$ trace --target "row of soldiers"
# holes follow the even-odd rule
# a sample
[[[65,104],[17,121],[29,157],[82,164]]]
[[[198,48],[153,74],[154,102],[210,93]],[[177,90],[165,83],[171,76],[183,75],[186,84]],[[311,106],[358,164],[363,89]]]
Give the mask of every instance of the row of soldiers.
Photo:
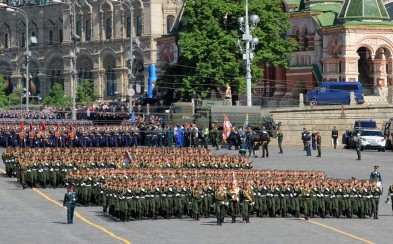
[[[235,171],[238,186],[233,187],[232,171],[208,170],[151,170],[135,170],[131,172],[119,170],[101,174],[95,171],[73,173],[68,176],[68,183],[77,185],[79,197],[83,204],[100,203],[109,214],[124,220],[162,217],[165,218],[190,216],[197,220],[201,216],[208,217],[214,213],[217,217],[217,223],[221,224],[224,217],[228,215],[232,217],[232,221],[236,222],[236,216],[242,216],[245,221],[249,223],[249,217],[255,214],[260,217],[267,216],[275,217],[279,215],[286,218],[289,214],[297,218],[302,214],[306,218],[318,216],[324,218],[328,216],[339,218],[344,216],[350,218],[357,216],[362,219],[371,216],[378,219],[378,208],[379,200],[382,190],[375,182],[363,181],[355,179],[346,180],[326,178],[323,172],[311,172],[307,175],[293,171],[258,171],[254,170],[244,171]]]
[[[139,145],[161,147],[171,147],[175,146],[178,140],[176,137],[176,131],[169,125],[163,128],[160,126],[143,126],[138,127],[133,125],[119,125],[115,126],[111,125],[104,126],[92,125],[80,126],[66,125],[68,126],[52,125],[40,125],[40,127],[34,127],[24,128],[16,126],[0,125],[0,146],[7,148],[10,147],[31,148],[54,147],[122,147],[136,147]],[[181,146],[191,146],[196,147],[200,144],[198,131],[194,129],[185,129],[182,133],[184,136]],[[205,144],[207,148],[207,140]]]
[[[198,155],[212,155],[211,151],[207,149],[201,148],[159,148],[144,147],[140,148],[35,148],[37,149],[28,148],[24,149],[20,148],[9,148],[5,149],[2,155],[9,158],[14,157],[18,157],[22,155],[26,155],[29,156],[33,154],[38,155],[47,155],[51,156],[58,155],[75,155],[79,156],[88,155],[99,155],[110,156],[114,154],[118,156],[121,156],[128,152],[133,155],[166,155],[173,156],[187,155],[191,156]]]
[[[54,147],[83,147],[133,147],[137,146],[140,136],[140,130],[138,127],[129,125],[127,126],[95,126],[91,125],[79,126],[75,126],[71,124],[61,126],[60,124],[54,125],[48,125],[42,124],[38,127],[33,127],[15,126],[12,127],[7,125],[0,126],[0,146],[7,148],[10,147],[31,148]]]
[[[28,149],[12,148],[8,148],[3,152],[2,159],[5,164],[7,174],[11,177],[16,176],[23,187],[34,187],[38,186],[45,187],[49,185],[53,187],[58,187],[64,185],[64,181],[65,173],[60,174],[60,172],[68,172],[71,170],[92,170],[119,169],[124,167],[131,168],[211,168],[218,169],[225,164],[224,169],[249,169],[252,167],[247,158],[226,155],[218,156],[212,155],[205,149],[200,148],[168,149],[160,149],[155,148],[145,149],[133,149],[128,151],[122,148],[79,148],[74,150],[67,148],[64,149],[56,148]]]

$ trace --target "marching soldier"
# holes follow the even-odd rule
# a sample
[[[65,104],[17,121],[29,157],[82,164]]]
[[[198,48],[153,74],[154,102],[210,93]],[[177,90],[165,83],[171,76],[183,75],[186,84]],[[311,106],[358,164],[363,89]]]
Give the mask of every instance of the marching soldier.
[[[242,191],[241,190],[242,196],[242,212],[243,220],[247,222],[245,223],[250,223],[249,217],[250,219],[250,213],[252,212],[252,208],[255,203],[254,202],[254,192],[252,187],[250,183],[247,183]]]
[[[240,189],[237,184],[237,183],[234,172],[232,178],[232,184],[230,192],[229,190],[229,195],[231,199],[230,202],[230,214],[232,219],[232,223],[235,223],[236,221],[236,217],[239,211],[240,193]]]
[[[308,183],[306,183],[305,187],[303,189],[301,194],[303,202],[304,214],[306,221],[307,219],[308,221],[311,208],[311,203],[310,199],[311,195],[311,191]]]
[[[215,201],[215,209],[217,220],[217,225],[221,225],[223,224],[226,213],[226,207],[228,203],[227,200],[227,192],[225,186],[222,184],[215,193],[214,197]]]
[[[194,220],[199,220],[199,216],[201,212],[201,206],[202,200],[204,196],[203,190],[200,184],[199,186],[197,181],[194,182],[191,198],[192,196],[192,216]]]
[[[379,187],[376,181],[373,181],[371,184],[371,206],[374,219],[378,219],[379,199],[382,194],[382,190],[380,186]]]

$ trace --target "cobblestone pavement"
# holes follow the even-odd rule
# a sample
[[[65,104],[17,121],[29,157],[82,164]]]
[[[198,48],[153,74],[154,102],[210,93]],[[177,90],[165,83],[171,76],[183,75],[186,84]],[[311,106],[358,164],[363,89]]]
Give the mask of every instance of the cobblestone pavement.
[[[391,206],[384,203],[387,194],[385,190],[380,202],[379,220],[370,219],[340,219],[328,218],[324,219],[316,218],[309,221],[293,218],[259,218],[253,217],[250,224],[239,222],[232,224],[227,217],[223,226],[217,226],[214,218],[202,219],[197,222],[190,219],[154,220],[149,220],[125,222],[119,222],[103,214],[100,207],[77,207],[76,211],[81,215],[83,219],[75,217],[73,225],[66,225],[66,210],[38,193],[40,191],[60,204],[66,189],[22,189],[15,179],[11,179],[0,173],[0,232],[0,243],[114,243],[123,242],[114,236],[133,243],[201,243],[205,244],[214,243],[350,243],[392,243],[391,232],[393,225],[393,218]],[[361,179],[368,178],[374,165],[380,165],[384,186],[393,183],[393,152],[363,151],[361,161],[355,160],[357,154],[354,150],[323,148],[322,158],[315,158],[316,153],[311,157],[307,157],[301,146],[292,146],[284,147],[284,154],[278,154],[278,150],[274,143],[270,148],[270,158],[253,158],[255,169],[283,169],[324,170],[329,177],[346,178],[355,177]],[[218,154],[228,153],[237,154],[235,150],[222,149],[214,152]],[[4,164],[0,163],[0,167],[4,170]]]

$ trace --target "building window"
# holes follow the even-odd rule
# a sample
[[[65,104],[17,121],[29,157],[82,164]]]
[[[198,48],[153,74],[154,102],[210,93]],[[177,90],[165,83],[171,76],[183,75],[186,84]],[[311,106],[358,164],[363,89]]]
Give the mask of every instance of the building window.
[[[137,36],[141,36],[142,34],[142,16],[138,16],[137,19]]]
[[[54,84],[57,83],[61,84],[64,90],[64,79],[63,81],[62,71],[60,70],[53,70],[51,71],[50,80],[50,87],[53,88]]]
[[[81,34],[81,23],[82,22],[78,21],[76,23],[76,36],[77,34],[80,38]]]
[[[26,41],[25,33],[23,32],[21,35],[21,42],[20,46],[23,47],[25,47]]]
[[[106,95],[109,96],[114,96],[116,91],[117,87],[114,70],[113,69],[111,66],[108,66],[106,72]]]
[[[61,28],[59,31],[59,43],[63,43],[63,32]]]
[[[51,29],[49,32],[49,45],[53,45],[53,32]]]
[[[130,37],[131,35],[131,17],[127,17],[126,22],[127,26],[126,33],[126,37]]]
[[[105,27],[106,33],[106,39],[111,39],[112,35],[112,22],[111,18],[107,18],[109,19],[106,19],[106,29]]]
[[[7,32],[4,36],[4,48],[8,48],[9,46],[8,40],[9,38]]]
[[[91,22],[90,20],[86,20],[85,23],[85,39],[86,41],[90,41],[91,37]]]
[[[168,15],[167,18],[167,33],[171,33],[172,31],[175,19],[176,18],[172,15]]]

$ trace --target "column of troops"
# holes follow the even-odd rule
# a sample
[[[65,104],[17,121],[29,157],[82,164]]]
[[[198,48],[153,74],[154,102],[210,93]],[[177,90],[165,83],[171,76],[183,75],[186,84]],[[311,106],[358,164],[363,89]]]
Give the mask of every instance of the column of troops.
[[[125,124],[119,125],[94,125],[89,121],[84,121],[76,123],[72,122],[51,120],[45,121],[38,121],[34,120],[18,122],[10,120],[0,120],[0,147],[40,148],[45,147],[69,147],[73,148],[78,147],[136,147],[140,145],[162,147],[173,147],[176,140],[174,136],[174,129],[170,126],[163,126],[154,121],[141,122],[134,125]]]
[[[382,190],[375,182],[353,179],[348,180],[327,178],[323,172],[255,170],[223,170],[157,169],[153,170],[145,169],[130,169],[132,170],[90,171],[81,171],[71,172],[68,177],[68,182],[77,186],[80,201],[82,205],[97,204],[103,205],[103,211],[121,220],[133,220],[167,218],[182,218],[188,215],[198,221],[200,216],[208,217],[212,215],[217,215],[217,224],[222,224],[226,215],[230,216],[235,223],[237,216],[241,216],[245,222],[249,222],[250,216],[286,217],[290,215],[297,217],[303,215],[306,219],[318,216],[322,218],[328,216],[337,218],[344,217],[351,218],[355,216],[359,218],[373,217],[378,218],[378,208],[379,200]]]
[[[50,186],[55,187],[65,186],[67,172],[92,169],[97,170],[129,168],[144,168],[157,169],[172,168],[179,169],[183,168],[198,169],[250,169],[252,166],[248,159],[243,157],[222,155],[222,156],[213,155],[209,150],[201,148],[186,148],[182,149],[176,148],[77,148],[29,148],[25,149],[19,148],[8,148],[3,153],[2,158],[5,165],[7,175],[11,177],[17,177],[23,188],[30,187],[45,187]]]
[[[247,158],[235,156],[213,156],[209,150],[198,148],[132,148],[128,150],[121,148],[71,148],[13,149],[9,148],[3,154],[3,160],[6,164],[7,172],[10,176],[16,175],[23,186],[33,187],[40,184],[44,187],[50,184],[54,187],[72,184],[76,186],[80,204],[87,205],[98,204],[103,206],[103,211],[120,220],[132,220],[166,218],[181,218],[189,216],[198,221],[200,216],[207,217],[216,214],[218,226],[222,224],[226,216],[230,216],[235,223],[236,217],[241,216],[245,222],[250,222],[250,216],[286,217],[290,215],[296,217],[303,216],[307,219],[311,217],[353,217],[364,218],[368,216],[378,218],[378,205],[382,190],[376,183],[365,180],[327,178],[324,172],[314,171],[251,170],[251,163]]]

